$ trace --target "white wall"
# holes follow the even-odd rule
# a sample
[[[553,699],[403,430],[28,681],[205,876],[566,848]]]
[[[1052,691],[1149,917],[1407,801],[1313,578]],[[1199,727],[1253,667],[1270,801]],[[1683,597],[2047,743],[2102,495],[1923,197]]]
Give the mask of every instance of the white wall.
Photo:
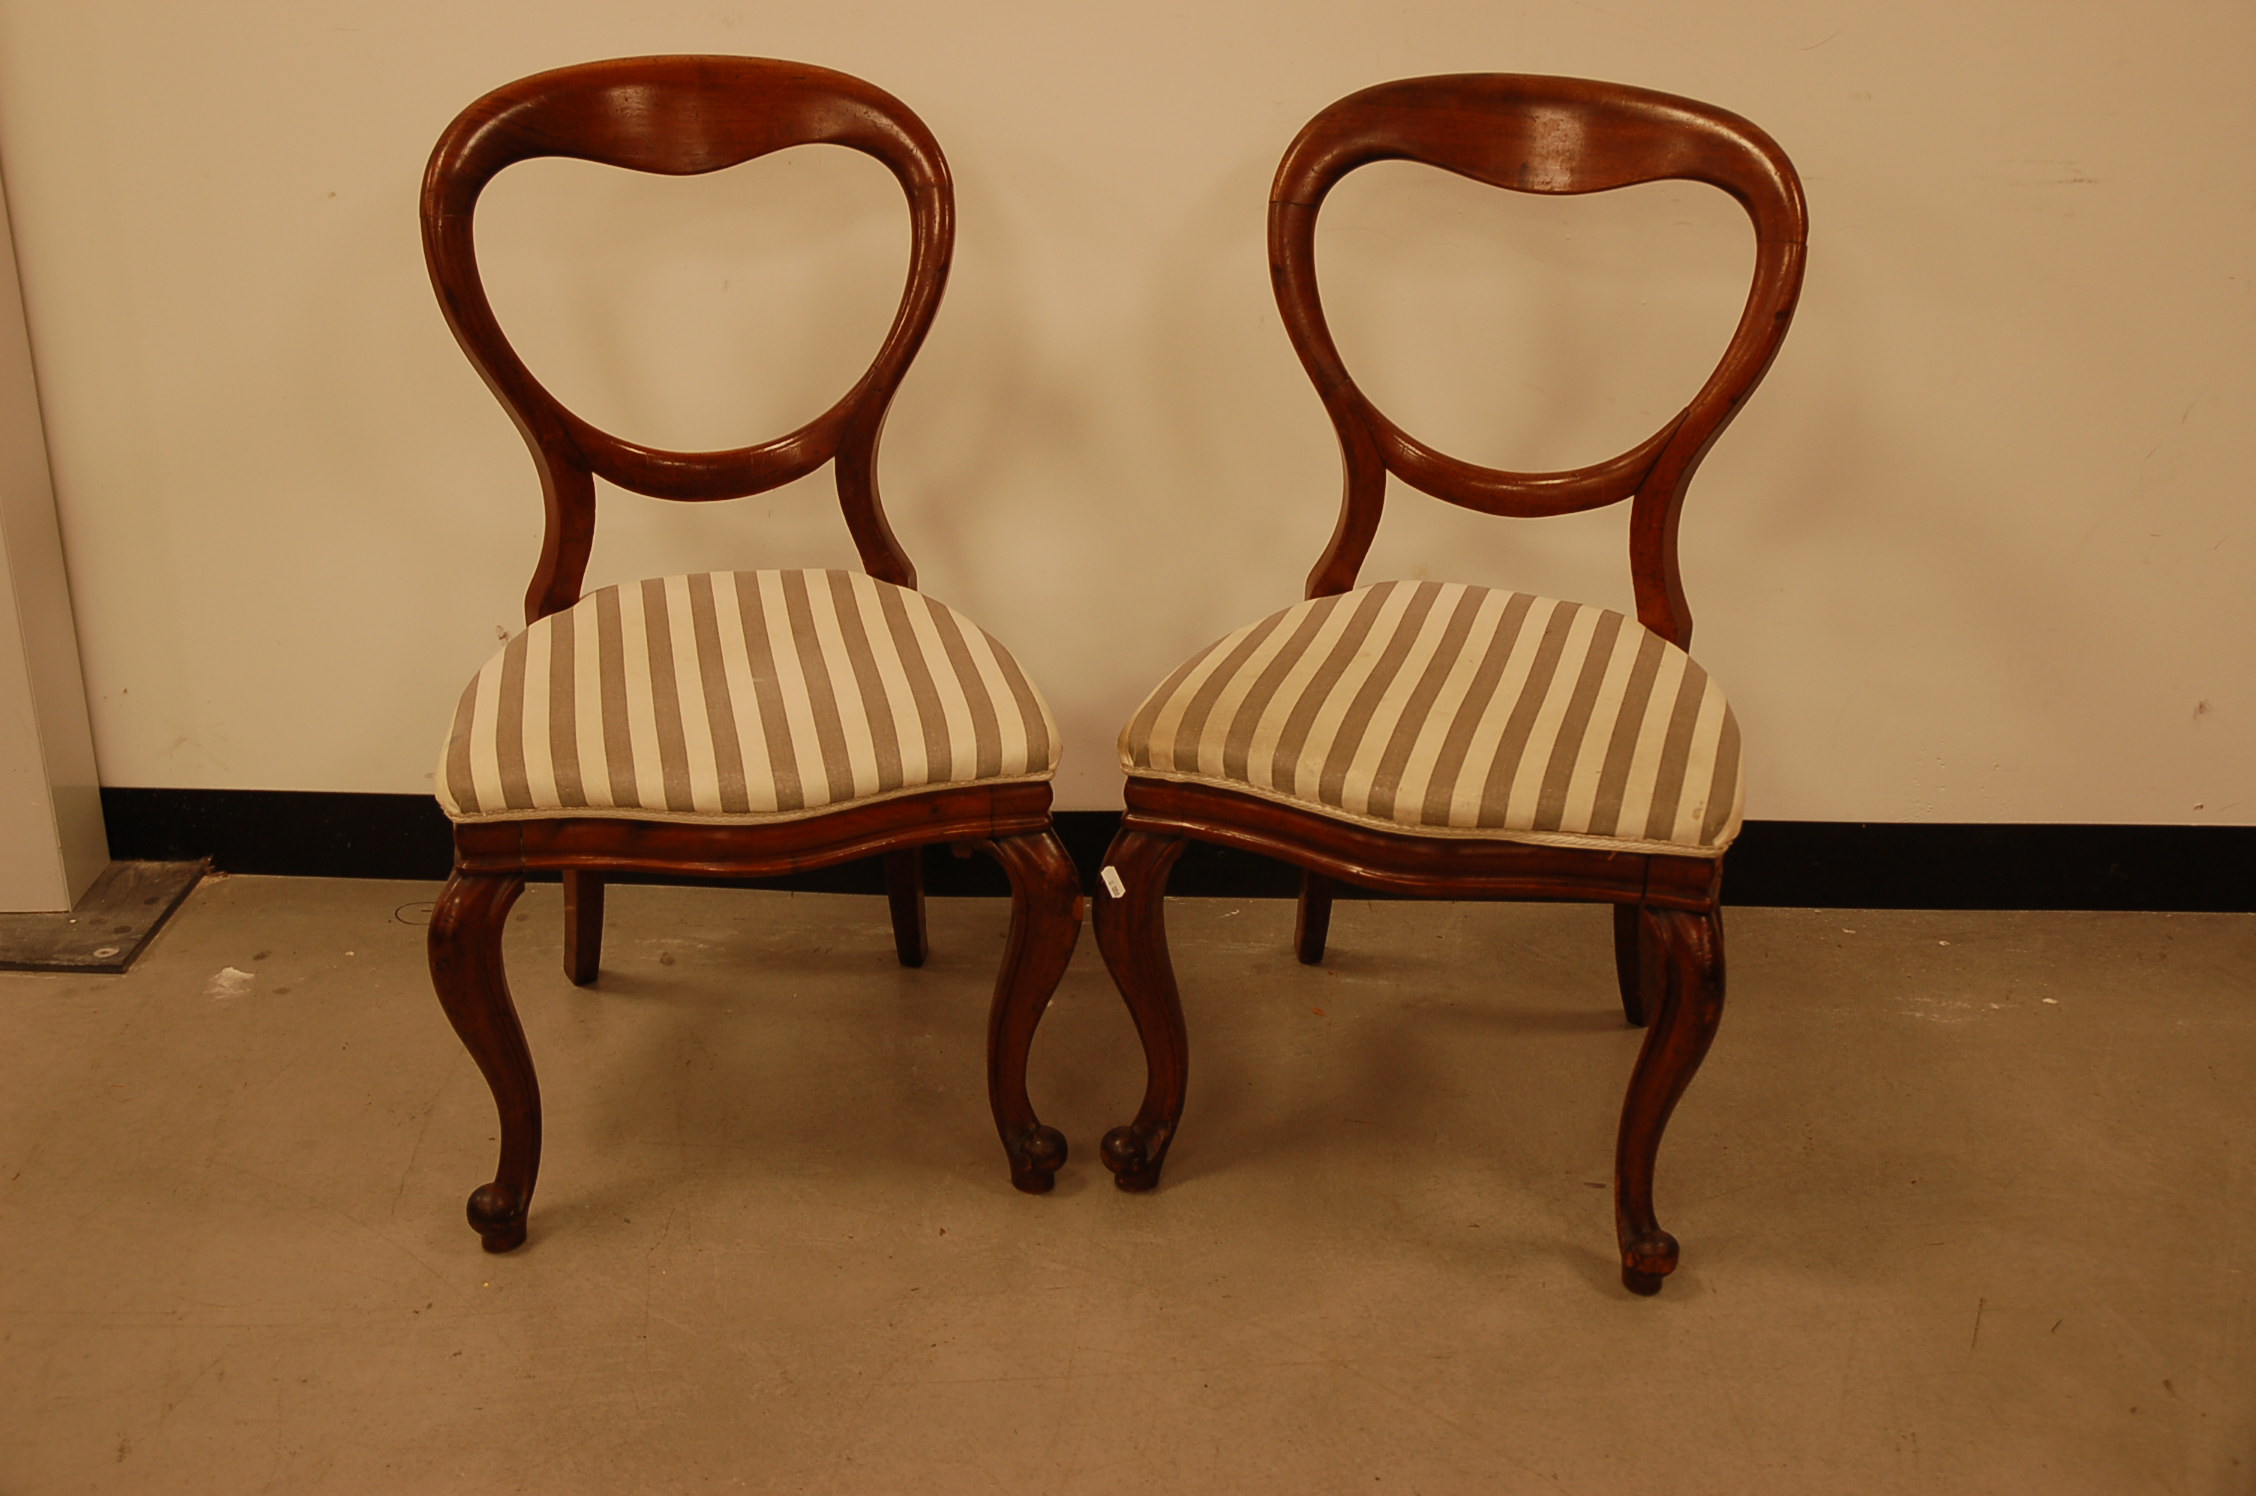
[[[538,540],[538,493],[517,436],[449,341],[423,279],[413,205],[424,154],[451,114],[487,87],[544,67],[611,54],[703,50],[802,58],[865,75],[917,108],[951,155],[962,209],[956,274],[935,335],[897,403],[881,468],[890,510],[932,593],[967,609],[1025,659],[1069,733],[1063,805],[1118,804],[1110,739],[1143,691],[1192,647],[1296,597],[1337,501],[1330,431],[1277,325],[1261,255],[1266,181],[1293,130],[1325,102],[1371,81],[1433,71],[1520,70],[1615,78],[1723,103],[1766,126],[1802,168],[1814,223],[1801,319],[1767,385],[1711,457],[1687,513],[1686,566],[1702,657],[1734,695],[1754,754],[1752,813],[1771,818],[2255,822],[2250,477],[2256,446],[2256,204],[2246,160],[2256,132],[2256,12],[2243,2],[1827,0],[1141,4],[524,0],[203,0],[198,5],[0,0],[0,127],[105,783],[416,791],[461,683],[516,620]],[[1748,252],[1723,198],[1664,186],[1582,202],[1509,198],[1410,167],[1381,167],[1342,189],[1323,246],[1346,348],[1405,425],[1465,457],[1522,466],[1589,459],[1641,435],[1687,395],[1721,341]],[[872,164],[818,149],[683,183],[543,162],[496,184],[485,239],[500,310],[559,388],[631,437],[698,444],[766,438],[826,402],[877,340],[902,262],[899,198]],[[1626,602],[1621,512],[1535,524],[1485,520],[1403,492],[1366,576],[1424,573]],[[799,490],[714,509],[612,495],[590,580],[693,567],[849,563],[825,474]]]

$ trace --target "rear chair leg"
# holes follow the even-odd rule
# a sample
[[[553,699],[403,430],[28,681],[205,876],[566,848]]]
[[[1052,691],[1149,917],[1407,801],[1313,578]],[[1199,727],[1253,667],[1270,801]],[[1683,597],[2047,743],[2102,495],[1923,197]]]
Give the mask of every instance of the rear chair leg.
[[[924,963],[928,948],[921,848],[886,853],[883,858],[885,880],[898,960],[903,967],[918,968]]]
[[[1326,948],[1335,886],[1331,880],[1317,873],[1304,873],[1296,914],[1295,946],[1298,959],[1302,964],[1315,965],[1322,961]]]
[[[562,873],[565,930],[563,967],[572,984],[584,986],[593,982],[598,975],[604,923],[605,883],[600,873],[568,870]]]
[[[1102,1143],[1103,1160],[1121,1190],[1146,1191],[1156,1184],[1184,1106],[1187,1070],[1187,1037],[1164,930],[1164,894],[1170,868],[1183,849],[1183,838],[1124,826],[1106,853],[1104,888],[1099,892],[1095,921],[1100,950],[1138,1030],[1147,1061],[1147,1089],[1134,1122],[1108,1132]]]
[[[1616,1159],[1616,1216],[1624,1285],[1634,1293],[1652,1295],[1678,1263],[1679,1242],[1659,1226],[1651,1201],[1655,1158],[1668,1118],[1708,1050],[1721,1017],[1725,989],[1722,927],[1719,911],[1694,912],[1644,908],[1640,936],[1660,972],[1659,1003],[1633,1071],[1622,1113]]]

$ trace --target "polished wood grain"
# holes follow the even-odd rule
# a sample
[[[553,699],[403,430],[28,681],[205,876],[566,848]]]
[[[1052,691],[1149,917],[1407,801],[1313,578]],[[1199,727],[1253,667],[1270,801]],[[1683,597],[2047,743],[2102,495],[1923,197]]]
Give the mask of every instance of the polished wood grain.
[[[1625,1018],[1632,1027],[1646,1026],[1650,1009],[1648,997],[1660,979],[1651,962],[1646,959],[1652,948],[1644,939],[1639,906],[1619,903],[1613,909],[1613,929],[1616,976]]]
[[[594,479],[659,498],[705,502],[762,493],[832,464],[844,521],[871,576],[913,588],[916,572],[885,521],[876,483],[876,449],[887,408],[935,317],[953,250],[953,195],[946,164],[928,129],[902,103],[863,81],[803,64],[733,57],[678,56],[621,59],[561,69],[511,83],[475,102],[442,134],[423,179],[423,237],[431,278],[449,327],[526,439],[546,502],[547,528],[524,609],[529,623],[578,601],[594,533]],[[784,437],[722,452],[674,452],[634,444],[593,427],[556,401],[511,348],[492,313],[475,261],[474,210],[485,184],[511,163],[552,155],[677,176],[718,170],[789,146],[824,143],[860,150],[884,164],[900,184],[909,210],[912,253],[901,307],[870,369],[822,415]],[[1048,783],[945,787],[784,821],[729,825],[584,815],[457,823],[454,867],[429,929],[432,978],[450,1020],[489,1082],[501,1121],[497,1176],[470,1197],[469,1219],[490,1252],[520,1246],[539,1165],[542,1115],[532,1060],[508,990],[500,943],[508,910],[529,871],[561,873],[565,908],[564,968],[582,986],[599,978],[605,881],[626,874],[676,874],[745,879],[779,876],[866,857],[882,857],[896,954],[903,966],[921,966],[928,951],[920,848],[942,843],[995,856],[1012,886],[1011,927],[990,1013],[987,1062],[990,1107],[1017,1188],[1046,1192],[1067,1155],[1065,1138],[1037,1118],[1026,1091],[1027,1052],[1077,937],[1083,911],[1070,860],[1052,830]]]
[[[1039,1122],[1027,1090],[1027,1062],[1033,1036],[1076,945],[1085,909],[1078,874],[1058,838],[1046,831],[977,843],[1005,870],[1015,895],[1005,952],[990,1011],[987,1050],[990,1106],[1012,1167],[1012,1183],[1024,1193],[1050,1191],[1057,1170],[1067,1157],[1067,1141],[1060,1132]]]
[[[1698,912],[1648,906],[1640,910],[1641,942],[1661,979],[1658,1011],[1649,1025],[1629,1084],[1617,1138],[1615,1202],[1624,1285],[1638,1294],[1654,1294],[1679,1261],[1679,1244],[1657,1221],[1653,1204],[1653,1176],[1660,1140],[1672,1111],[1707,1053],[1720,1021],[1724,999],[1723,929],[1719,911]]]
[[[449,327],[527,441],[543,486],[549,522],[525,608],[527,623],[568,607],[578,599],[594,535],[594,478],[655,498],[707,501],[755,495],[799,479],[832,462],[846,523],[869,575],[913,589],[917,573],[884,519],[876,482],[876,450],[887,409],[934,319],[950,268],[954,231],[953,187],[941,150],[923,123],[898,100],[858,78],[803,64],[738,57],[675,56],[622,59],[544,72],[496,90],[469,106],[442,135],[426,169],[422,193],[423,240],[430,274]],[[874,361],[860,379],[822,414],[788,434],[754,445],[713,453],[653,449],[597,429],[563,406],[522,362],[503,333],[486,296],[475,255],[474,210],[486,183],[510,164],[539,157],[566,157],[647,172],[683,175],[716,171],[793,145],[830,144],[862,151],[889,169],[905,193],[911,221],[911,252],[904,298]]]
[[[1528,900],[1557,899],[1654,905],[1692,910],[1713,909],[1720,889],[1720,859],[1633,852],[1612,852],[1459,836],[1442,837],[1395,833],[1316,814],[1253,794],[1217,785],[1131,777],[1124,786],[1125,823],[1159,835],[1187,836],[1281,860],[1339,883],[1416,897]]]
[[[1271,191],[1268,238],[1273,284],[1288,335],[1326,406],[1341,445],[1345,482],[1338,527],[1308,579],[1308,597],[1350,591],[1377,531],[1389,472],[1430,495],[1485,513],[1525,517],[1564,514],[1631,500],[1631,574],[1641,623],[1680,647],[1689,647],[1692,620],[1679,575],[1676,534],[1685,493],[1702,459],[1768,369],[1790,324],[1803,280],[1807,216],[1798,178],[1781,149],[1755,125],[1727,111],[1662,93],[1586,80],[1515,75],[1463,75],[1409,79],[1361,90],[1325,109],[1301,131],[1281,162]],[[1610,459],[1566,472],[1518,473],[1479,466],[1441,454],[1403,431],[1373,405],[1348,374],[1325,319],[1315,275],[1315,224],[1324,198],[1341,177],[1361,165],[1393,159],[1421,162],[1489,184],[1528,193],[1579,194],[1673,178],[1708,183],[1732,195],[1748,213],[1756,238],[1756,262],[1748,299],[1721,360],[1688,405],[1640,444]]]
[[[528,1209],[539,1167],[541,1148],[541,1106],[537,1079],[523,1030],[508,988],[501,947],[509,910],[523,889],[519,873],[473,874],[456,869],[435,902],[428,938],[433,983],[451,1024],[485,1076],[497,1107],[500,1130],[500,1155],[494,1179],[471,1194],[467,1217],[489,1252],[509,1251],[524,1242]]]
[[[1154,1187],[1180,1119],[1187,1089],[1188,1059],[1187,1033],[1164,928],[1164,897],[1168,874],[1185,844],[1181,832],[1146,828],[1131,813],[1107,850],[1105,867],[1121,881],[1121,893],[1099,893],[1095,921],[1101,953],[1128,1007],[1147,1059],[1147,1086],[1135,1120],[1106,1134],[1100,1151],[1119,1188],[1136,1192]]]
[[[498,819],[459,823],[454,827],[455,866],[472,871],[579,870],[606,873],[668,873],[746,879],[779,877],[902,849],[946,842],[980,843],[1003,837],[1043,833],[1050,829],[1051,786],[1043,782],[986,786],[960,786],[860,803],[830,813],[748,826],[595,816]]]
[[[887,852],[883,858],[884,876],[897,957],[901,965],[912,968],[922,967],[927,954],[928,940],[921,854],[917,849]]]
[[[562,897],[564,912],[564,968],[572,984],[583,986],[593,983],[599,973],[605,903],[605,882],[600,872],[568,867],[561,872]]]
[[[1321,964],[1327,945],[1334,894],[1334,886],[1317,872],[1305,872],[1297,901],[1294,945],[1297,958],[1303,964]]]
[[[1274,288],[1286,330],[1331,418],[1343,458],[1340,519],[1305,589],[1310,598],[1350,591],[1379,527],[1389,475],[1431,495],[1483,513],[1534,518],[1630,502],[1630,570],[1641,624],[1683,648],[1693,629],[1677,563],[1678,523],[1686,492],[1701,460],[1770,366],[1793,314],[1802,281],[1807,216],[1795,170],[1769,136],[1739,116],[1688,99],[1587,80],[1511,75],[1409,78],[1359,91],[1318,113],[1287,150],[1271,190],[1268,245]],[[1355,167],[1393,158],[1425,163],[1510,191],[1574,195],[1670,178],[1710,183],[1744,207],[1756,236],[1755,270],[1745,307],[1720,361],[1688,405],[1628,452],[1569,472],[1521,473],[1472,465],[1430,448],[1394,424],[1354,384],[1332,340],[1317,289],[1314,242],[1318,212],[1330,188]],[[1676,1266],[1680,1249],[1653,1214],[1653,1168],[1667,1120],[1706,1052],[1722,1012],[1721,860],[1384,831],[1220,786],[1130,776],[1123,825],[1106,858],[1124,892],[1100,894],[1095,916],[1099,945],[1147,1052],[1147,1090],[1135,1119],[1106,1135],[1102,1156],[1123,1189],[1153,1188],[1180,1123],[1188,1072],[1187,1033],[1163,924],[1167,874],[1188,839],[1229,846],[1286,861],[1305,872],[1293,945],[1301,962],[1321,962],[1339,885],[1424,897],[1595,901],[1614,905],[1615,976],[1627,1022],[1648,1028],[1624,1101],[1616,1158],[1617,1239],[1625,1287],[1649,1295]]]

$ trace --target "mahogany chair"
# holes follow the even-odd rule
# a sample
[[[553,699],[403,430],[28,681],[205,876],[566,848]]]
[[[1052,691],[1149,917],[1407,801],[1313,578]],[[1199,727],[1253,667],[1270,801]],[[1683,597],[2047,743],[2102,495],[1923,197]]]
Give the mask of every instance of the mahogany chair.
[[[1655,1293],[1680,1252],[1652,1211],[1652,1169],[1665,1122],[1707,1049],[1720,1017],[1725,980],[1718,894],[1724,853],[1741,824],[1739,729],[1719,690],[1686,654],[1692,623],[1677,570],[1677,518],[1695,467],[1768,368],[1788,326],[1802,280],[1807,218],[1795,170],[1768,135],[1734,114],[1666,94],[1575,79],[1470,74],[1397,81],[1357,92],[1319,113],[1287,150],[1270,193],[1268,245],[1276,296],[1288,332],[1336,427],[1346,473],[1340,521],[1299,603],[1230,634],[1185,662],[1142,703],[1121,735],[1127,814],[1108,855],[1096,916],[1098,941],[1143,1039],[1149,1084],[1136,1119],[1105,1137],[1102,1156],[1124,1190],[1153,1187],[1177,1129],[1185,1094],[1187,1039],[1162,921],[1166,879],[1187,838],[1263,853],[1305,870],[1295,942],[1302,962],[1321,961],[1336,884],[1443,898],[1598,901],[1613,904],[1618,987],[1629,1023],[1650,1026],[1630,1081],[1618,1137],[1614,1199],[1624,1284]],[[1528,193],[1588,193],[1670,178],[1710,183],[1740,201],[1758,239],[1752,290],[1721,362],[1685,409],[1627,453],[1571,472],[1511,473],[1462,462],[1418,442],[1376,409],[1348,375],[1327,327],[1314,276],[1314,225],[1327,191],[1353,168],[1389,158],[1422,162],[1490,185]],[[1391,474],[1432,496],[1487,514],[1558,515],[1629,500],[1636,620],[1596,607],[1454,583],[1357,583]]]
[[[1063,1136],[1038,1122],[1024,1086],[1031,1037],[1079,934],[1079,881],[1050,824],[1051,784],[1060,738],[1046,706],[1009,653],[959,613],[924,595],[878,504],[875,453],[886,409],[933,320],[953,251],[953,195],[946,163],[927,127],[897,99],[858,79],[800,63],[682,55],[597,62],[526,77],[472,103],[440,137],[423,180],[422,221],[427,264],[449,327],[527,440],[547,504],[546,537],[526,601],[527,628],[493,656],[464,692],[438,769],[438,796],[454,824],[455,864],[429,927],[432,978],[449,1018],[488,1080],[501,1117],[498,1173],[469,1198],[468,1217],[490,1252],[521,1244],[540,1157],[541,1115],[535,1072],[502,969],[503,922],[529,871],[557,871],[564,885],[566,973],[582,985],[598,975],[605,878],[635,872],[761,878],[882,854],[898,960],[921,965],[926,935],[918,848],[941,841],[990,853],[1010,878],[1013,912],[988,1027],[988,1096],[1018,1189],[1044,1192],[1067,1154]],[[657,451],[600,431],[561,406],[511,349],[488,303],[474,254],[472,216],[486,182],[515,161],[555,155],[672,176],[705,173],[810,142],[848,146],[882,162],[905,192],[913,235],[905,295],[873,365],[831,408],[795,431],[758,445],[717,452]],[[829,464],[866,576],[842,571],[702,572],[580,592],[593,536],[595,478],[647,496],[700,502],[761,494]]]

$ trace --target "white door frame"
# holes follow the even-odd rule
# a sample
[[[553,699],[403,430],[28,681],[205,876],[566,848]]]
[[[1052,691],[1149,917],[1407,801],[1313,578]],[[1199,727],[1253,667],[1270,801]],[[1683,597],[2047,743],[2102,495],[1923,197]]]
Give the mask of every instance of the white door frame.
[[[55,911],[72,907],[109,862],[89,716],[13,238],[0,188],[0,911]]]

